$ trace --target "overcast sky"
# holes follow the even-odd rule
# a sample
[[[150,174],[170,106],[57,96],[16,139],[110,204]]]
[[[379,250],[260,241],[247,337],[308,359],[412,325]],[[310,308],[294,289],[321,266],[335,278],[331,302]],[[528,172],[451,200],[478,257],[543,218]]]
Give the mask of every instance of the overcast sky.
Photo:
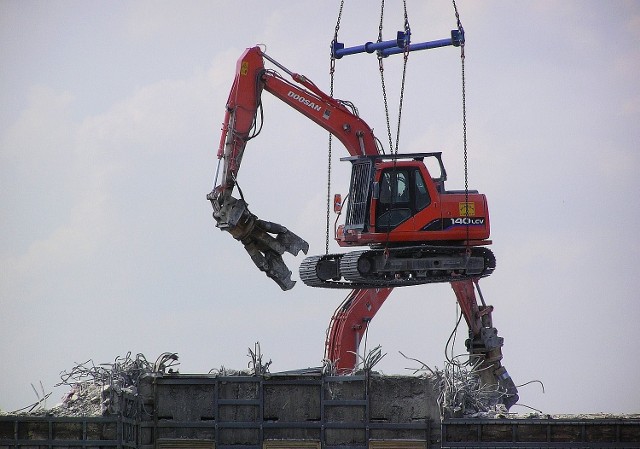
[[[272,372],[321,365],[329,317],[348,292],[311,289],[300,282],[286,293],[255,268],[239,243],[215,228],[206,194],[212,189],[222,119],[236,61],[245,48],[262,42],[272,57],[329,91],[329,45],[334,33],[339,1],[121,1],[109,2],[0,0],[0,357],[0,409],[11,411],[36,401],[30,383],[54,392],[47,405],[53,406],[62,396],[59,373],[87,360],[105,364],[131,351],[154,359],[164,351],[179,353],[182,373],[205,373],[214,368],[246,368],[248,347],[259,341]],[[640,355],[638,333],[640,318],[639,159],[640,123],[640,3],[636,1],[457,1],[467,38],[466,59],[470,187],[487,194],[498,269],[480,284],[487,302],[495,306],[494,323],[505,340],[503,362],[516,383],[543,381],[520,388],[521,403],[549,413],[640,412]],[[248,145],[239,180],[252,211],[264,219],[281,223],[309,241],[312,254],[324,253],[327,133],[265,92],[263,133]],[[399,152],[442,151],[449,174],[448,188],[463,188],[460,51],[450,47],[410,54]],[[456,321],[455,295],[447,284],[396,289],[370,325],[368,348],[380,344],[387,355],[376,368],[386,374],[409,373],[399,351],[442,369],[445,343]],[[387,138],[377,59],[366,54],[342,59],[336,64],[336,97],[353,101],[382,142]],[[450,1],[407,1],[413,42],[446,38],[456,23]],[[338,39],[350,46],[377,39],[380,11],[375,2],[346,0]],[[385,60],[392,123],[397,115],[401,56]],[[402,1],[386,1],[384,39],[391,39],[402,26]],[[337,160],[347,153],[334,147],[333,191],[346,194],[349,168]],[[302,257],[285,259],[295,274]],[[460,329],[458,341],[462,353],[466,329]]]

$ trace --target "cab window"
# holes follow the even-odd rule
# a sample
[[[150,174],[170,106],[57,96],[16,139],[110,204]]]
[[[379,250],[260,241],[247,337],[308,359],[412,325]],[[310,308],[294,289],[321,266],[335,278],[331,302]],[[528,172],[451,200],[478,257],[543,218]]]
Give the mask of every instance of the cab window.
[[[398,203],[405,203],[409,201],[410,197],[410,192],[409,188],[410,184],[409,179],[409,173],[405,170],[387,170],[382,175],[382,180],[380,190],[380,202],[385,204]]]
[[[414,169],[415,195],[415,207],[417,212],[423,209],[428,206],[431,202],[430,196],[421,173],[418,169]]]
[[[423,178],[418,168],[394,168],[385,170],[381,175],[379,201],[376,214],[376,227],[378,232],[388,232],[407,220],[420,211],[427,207],[431,202],[430,196]]]

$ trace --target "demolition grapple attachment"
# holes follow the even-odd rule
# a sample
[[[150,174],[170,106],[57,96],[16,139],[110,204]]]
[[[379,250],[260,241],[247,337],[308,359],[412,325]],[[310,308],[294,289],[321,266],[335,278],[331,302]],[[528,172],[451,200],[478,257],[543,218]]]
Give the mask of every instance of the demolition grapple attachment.
[[[296,284],[291,278],[291,272],[282,259],[282,253],[287,252],[295,256],[301,251],[306,254],[309,247],[307,242],[280,224],[262,220],[249,211],[247,203],[243,200],[228,196],[221,201],[214,191],[206,196],[211,202],[214,210],[213,215],[219,229],[229,232],[237,240],[241,242],[256,266],[279,285],[282,290],[289,290]]]

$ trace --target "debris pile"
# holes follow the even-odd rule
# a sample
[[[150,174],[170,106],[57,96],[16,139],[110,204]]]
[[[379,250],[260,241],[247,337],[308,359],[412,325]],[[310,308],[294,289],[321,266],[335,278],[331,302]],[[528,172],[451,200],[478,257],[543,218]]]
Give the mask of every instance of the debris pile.
[[[499,386],[484,383],[481,379],[480,372],[483,359],[476,360],[474,363],[471,357],[466,361],[461,363],[458,359],[446,361],[443,371],[436,370],[435,375],[439,393],[438,402],[441,408],[442,417],[480,417],[487,418],[504,417],[508,414],[508,410],[500,400],[507,394]]]
[[[46,409],[46,399],[50,393],[31,406],[26,407],[13,413],[23,412],[33,415],[66,416],[99,416],[119,413],[123,411],[123,402],[125,397],[136,397],[140,378],[144,375],[159,373],[174,372],[173,367],[179,364],[177,354],[166,352],[160,355],[154,363],[150,363],[143,354],[137,354],[134,359],[129,351],[124,357],[116,357],[113,363],[103,363],[96,366],[91,359],[83,363],[77,364],[72,370],[61,372],[61,382],[54,386],[66,385],[70,388],[63,398],[61,403],[50,409]],[[135,414],[135,409],[129,411]]]
[[[479,417],[486,418],[505,417],[509,412],[500,400],[506,393],[497,386],[485,384],[481,380],[480,372],[483,359],[470,357],[465,355],[469,360],[461,361],[462,356],[450,357],[445,362],[444,369],[432,368],[417,359],[408,357],[400,352],[403,357],[421,364],[419,368],[411,368],[414,374],[430,375],[434,379],[438,395],[438,402],[442,417]]]

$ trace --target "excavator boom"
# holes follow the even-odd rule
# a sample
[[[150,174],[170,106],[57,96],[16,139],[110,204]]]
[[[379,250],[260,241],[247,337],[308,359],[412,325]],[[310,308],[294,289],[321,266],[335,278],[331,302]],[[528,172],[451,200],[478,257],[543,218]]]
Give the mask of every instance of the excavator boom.
[[[259,133],[258,122],[261,107],[261,92],[266,90],[336,136],[345,146],[352,155],[378,154],[376,142],[371,128],[340,102],[325,94],[303,75],[295,74],[285,69],[300,86],[287,81],[274,71],[264,69],[264,59],[265,55],[259,47],[253,47],[246,50],[237,62],[235,78],[227,102],[219,147],[217,155],[219,160],[224,161],[221,179],[207,196],[214,210],[213,215],[219,228],[228,232],[237,240],[241,241],[257,267],[271,278],[284,290],[290,290],[295,284],[291,279],[291,272],[282,259],[282,253],[287,252],[296,255],[301,251],[307,254],[308,243],[282,225],[261,220],[250,212],[244,198],[236,198],[232,196],[247,142]]]

